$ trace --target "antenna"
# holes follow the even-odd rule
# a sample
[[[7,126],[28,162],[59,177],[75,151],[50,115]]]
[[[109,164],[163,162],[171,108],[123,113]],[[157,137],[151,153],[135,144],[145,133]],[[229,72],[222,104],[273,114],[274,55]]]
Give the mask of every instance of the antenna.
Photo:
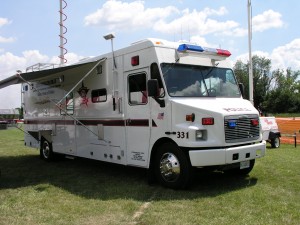
[[[60,55],[58,56],[60,59],[60,65],[62,65],[67,62],[67,58],[66,60],[65,55],[67,54],[67,50],[65,47],[66,42],[67,44],[67,39],[63,36],[67,33],[67,29],[65,25],[64,27],[64,23],[67,19],[67,18],[66,14],[62,11],[67,7],[67,4],[65,0],[60,0],[60,11],[59,9],[60,16],[60,20],[59,24],[60,28],[60,35],[59,33],[60,41],[60,46],[59,44],[60,51]]]

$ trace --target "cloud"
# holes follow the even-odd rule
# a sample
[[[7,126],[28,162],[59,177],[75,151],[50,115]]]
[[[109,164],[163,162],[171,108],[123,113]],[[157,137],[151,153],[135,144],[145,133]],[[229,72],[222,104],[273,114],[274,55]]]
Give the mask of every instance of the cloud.
[[[11,21],[10,21],[6,18],[1,18],[0,16],[0,27],[11,23]]]
[[[283,22],[281,19],[281,14],[272,10],[270,10],[263,12],[263,13],[252,18],[252,26],[253,32],[261,32],[268,29],[275,28],[279,28],[283,27]]]
[[[78,55],[75,53],[69,52],[65,55],[65,59],[67,59],[67,61],[66,65],[69,65],[77,62],[81,60],[86,57]],[[49,61],[49,63],[56,64],[60,64],[60,58],[56,56],[53,56]]]
[[[267,10],[269,11],[266,11],[261,14],[257,15],[252,18],[252,32],[262,32],[269,29],[275,28],[279,28],[283,27],[284,23],[281,19],[281,14],[272,10]],[[247,35],[248,35],[248,26],[247,28],[243,28],[238,25],[238,26],[232,28],[228,27],[221,34],[223,35],[239,37],[243,37]]]
[[[52,63],[59,64],[59,58],[56,56],[50,57],[41,53],[37,50],[29,50],[22,52],[22,55],[20,56],[15,55],[9,52],[5,52],[2,54],[0,54],[0,81],[8,77],[15,75],[17,70],[21,70],[23,73],[26,72],[26,68],[39,63]],[[0,89],[0,98],[1,108],[16,108],[21,106],[21,94],[20,89],[21,91],[20,85],[14,85]],[[66,53],[66,57],[68,60],[68,64],[76,62],[84,57],[78,55],[74,53]]]
[[[101,26],[106,27],[110,30],[122,30],[145,29],[149,28],[161,33],[168,34],[177,34],[183,32],[191,34],[204,35],[216,32],[224,32],[229,29],[233,29],[239,26],[237,22],[230,20],[223,22],[208,18],[212,16],[222,16],[228,13],[227,9],[225,7],[221,7],[218,9],[214,9],[206,8],[201,11],[185,9],[180,11],[179,9],[173,6],[169,6],[162,8],[144,8],[144,1],[134,1],[129,3],[115,0],[110,0],[103,4],[101,8],[85,17],[84,22],[86,26]]]
[[[95,12],[85,17],[84,22],[86,26],[107,26],[109,30],[121,29],[122,30],[144,28],[151,27],[155,21],[163,19],[174,13],[177,13],[178,10],[174,7],[170,6],[163,8],[153,8],[145,9],[143,1],[134,1],[130,3],[115,0],[111,0],[105,2],[102,7]]]
[[[203,36],[208,34],[223,35],[238,37],[245,37],[248,33],[248,28],[243,28],[238,22],[231,20],[224,21],[213,19],[213,17],[221,17],[229,13],[225,7],[221,7],[217,9],[205,8],[201,11],[188,9],[180,10],[173,6],[169,6],[162,8],[144,8],[144,1],[134,1],[129,3],[115,0],[111,0],[105,2],[99,10],[85,17],[84,21],[86,26],[99,26],[106,27],[110,30],[126,30],[145,29],[149,28],[164,34],[180,34],[199,35]],[[257,15],[252,18],[252,28],[253,32],[261,32],[273,28],[281,28],[284,24],[281,18],[281,14],[272,10],[267,10],[261,14]]]
[[[21,70],[25,72],[27,66],[34,64],[43,60],[48,60],[49,58],[47,56],[43,55],[36,50],[32,50],[28,51],[24,51],[21,56],[17,56],[9,52],[6,52],[0,55],[0,80],[4,79],[13,75],[15,75],[17,70]],[[7,109],[21,107],[21,89],[20,85],[13,85],[5,88],[0,89],[0,98],[1,108]]]
[[[293,70],[300,70],[300,38],[298,38],[283,46],[278,47],[273,50],[271,55],[273,67],[282,68],[290,68]]]
[[[0,43],[10,43],[15,41],[16,39],[12,37],[7,38],[0,35]],[[11,21],[10,21],[6,18],[1,18],[0,16],[0,28],[5,25],[7,25],[11,23]]]
[[[243,37],[247,35],[248,35],[248,29],[245,29],[243,28],[238,27],[230,30],[224,30],[226,31],[222,32],[222,36],[223,35],[238,37]]]
[[[273,49],[271,53],[260,51],[254,51],[253,50],[252,55],[256,55],[270,59],[271,59],[272,65],[272,70],[280,69],[284,69],[290,68],[295,71],[300,70],[300,37],[299,39],[295,39],[289,43],[286,44]],[[248,63],[249,57],[248,52],[237,57],[235,61],[240,60],[244,63]]]
[[[27,50],[29,51],[24,51],[21,56],[17,56],[9,52],[3,53],[5,54],[0,55],[0,77],[2,80],[5,76],[7,77],[12,75],[15,74],[16,70],[21,70],[24,72],[26,71],[26,67],[33,65],[40,62],[45,62],[49,61],[49,57],[45,55],[43,55],[37,50]]]
[[[105,2],[99,10],[85,17],[84,22],[86,26],[99,26],[106,27],[110,30],[125,30],[146,29],[148,28],[160,33],[173,35],[178,34],[187,33],[190,35],[200,35],[202,36],[210,34],[223,35],[239,37],[245,37],[248,33],[248,28],[243,28],[238,22],[231,20],[226,20],[224,21],[213,19],[213,17],[221,17],[229,13],[225,7],[221,7],[217,9],[205,8],[201,11],[188,9],[180,10],[173,6],[169,6],[162,8],[144,8],[144,1],[134,1],[129,3],[115,0],[111,0]],[[261,32],[273,28],[281,28],[284,24],[281,18],[281,14],[272,10],[267,10],[261,14],[257,15],[252,18],[252,28],[253,32]]]
[[[208,43],[204,37],[197,36],[193,36],[190,38],[190,42],[192,43],[196,43],[197,45],[204,46],[212,46],[209,44]]]
[[[15,41],[16,39],[11,37],[7,38],[6,38],[2,36],[0,36],[0,43],[10,43]]]
[[[179,13],[179,17],[169,22],[165,20],[161,20],[157,22],[152,26],[154,30],[162,33],[171,34],[183,32],[187,32],[193,34],[201,35],[205,35],[213,33],[223,32],[229,29],[237,28],[239,25],[237,22],[230,20],[222,22],[209,18],[209,16],[220,16],[224,15],[228,13],[226,7],[221,7],[217,10],[206,8],[201,11],[193,10],[190,12],[189,8],[184,10]]]

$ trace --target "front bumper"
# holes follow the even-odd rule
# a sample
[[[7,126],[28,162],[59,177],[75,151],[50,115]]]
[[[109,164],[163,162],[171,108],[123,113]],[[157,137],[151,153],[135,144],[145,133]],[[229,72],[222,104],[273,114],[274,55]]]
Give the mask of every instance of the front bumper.
[[[264,140],[263,142],[250,145],[234,147],[224,148],[219,149],[199,150],[190,150],[189,155],[192,166],[197,167],[209,166],[222,165],[230,164],[262,157],[265,155],[266,149],[266,143]]]

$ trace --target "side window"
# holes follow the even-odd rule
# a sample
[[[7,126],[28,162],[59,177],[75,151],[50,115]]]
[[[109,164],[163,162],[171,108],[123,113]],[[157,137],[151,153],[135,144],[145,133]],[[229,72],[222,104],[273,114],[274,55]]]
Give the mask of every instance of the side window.
[[[147,104],[148,101],[146,87],[146,75],[145,73],[141,73],[141,74],[130,75],[128,78],[128,82],[129,98],[129,104],[132,105],[143,104]]]
[[[61,115],[67,115],[65,114],[73,115],[74,113],[74,104],[73,93],[70,93],[67,97],[66,95],[65,105],[63,106],[64,108],[64,110],[61,110]]]
[[[151,72],[151,79],[156,79],[158,80],[160,95],[159,93],[160,97],[164,97],[165,93],[163,86],[162,80],[160,74],[159,69],[157,63],[152,63],[150,68]]]
[[[93,103],[106,102],[107,98],[107,91],[104,87],[104,89],[100,89],[92,90],[91,94],[91,98]]]

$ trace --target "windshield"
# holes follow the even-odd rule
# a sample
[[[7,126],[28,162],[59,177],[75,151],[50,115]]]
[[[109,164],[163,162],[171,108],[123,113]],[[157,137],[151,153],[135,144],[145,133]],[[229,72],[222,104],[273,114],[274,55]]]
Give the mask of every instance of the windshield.
[[[210,96],[217,97],[240,97],[241,95],[232,70],[227,68],[222,68],[202,66],[189,65],[177,64],[171,64],[163,63],[161,65],[163,76],[169,95],[175,97],[206,97]]]

